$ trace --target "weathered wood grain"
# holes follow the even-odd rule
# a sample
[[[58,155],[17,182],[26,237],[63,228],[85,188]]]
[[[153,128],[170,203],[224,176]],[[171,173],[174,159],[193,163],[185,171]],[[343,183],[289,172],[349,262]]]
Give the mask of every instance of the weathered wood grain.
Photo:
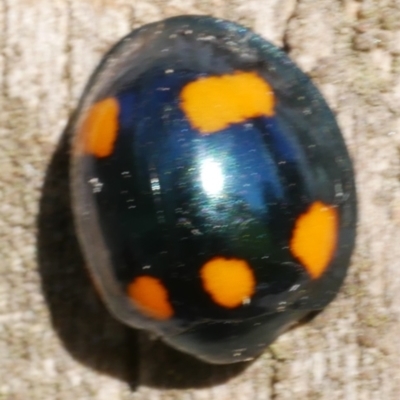
[[[0,0],[0,399],[15,400],[91,399],[186,400],[283,400],[301,399],[396,400],[400,398],[400,30],[400,2],[395,0],[31,0]],[[87,278],[73,232],[68,203],[68,159],[65,141],[59,141],[85,82],[102,55],[115,41],[134,27],[173,15],[190,13],[211,14],[244,23],[279,45],[285,45],[291,55],[314,79],[336,112],[356,166],[360,208],[358,245],[346,284],[335,302],[309,324],[284,334],[258,361],[246,366],[211,367],[175,352],[137,332],[130,331],[112,319],[97,298]]]

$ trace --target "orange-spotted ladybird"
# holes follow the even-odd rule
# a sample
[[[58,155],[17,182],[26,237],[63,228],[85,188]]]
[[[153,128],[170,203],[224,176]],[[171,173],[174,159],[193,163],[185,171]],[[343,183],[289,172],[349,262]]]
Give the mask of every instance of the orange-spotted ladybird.
[[[122,39],[106,56],[91,79],[80,103],[73,129],[71,182],[74,211],[78,235],[94,282],[112,315],[130,326],[154,332],[173,347],[211,363],[231,363],[255,358],[289,326],[314,311],[324,308],[336,295],[345,277],[355,240],[356,196],[352,164],[334,116],[309,78],[297,68],[284,52],[242,26],[232,22],[205,16],[181,16],[141,27]]]

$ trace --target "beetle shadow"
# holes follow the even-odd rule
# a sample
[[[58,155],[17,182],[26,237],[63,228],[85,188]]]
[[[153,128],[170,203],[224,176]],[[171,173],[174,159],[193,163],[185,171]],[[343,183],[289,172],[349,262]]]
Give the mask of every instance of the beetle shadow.
[[[182,388],[209,387],[226,381],[243,371],[250,363],[240,363],[229,365],[210,365],[170,348],[158,340],[152,340],[145,332],[132,329],[117,321],[108,313],[90,281],[74,230],[70,201],[69,178],[69,138],[73,118],[71,118],[47,169],[41,196],[37,223],[38,231],[37,239],[39,272],[41,277],[42,290],[50,312],[52,325],[67,350],[75,359],[93,369],[125,381],[134,390],[139,385],[161,388]]]

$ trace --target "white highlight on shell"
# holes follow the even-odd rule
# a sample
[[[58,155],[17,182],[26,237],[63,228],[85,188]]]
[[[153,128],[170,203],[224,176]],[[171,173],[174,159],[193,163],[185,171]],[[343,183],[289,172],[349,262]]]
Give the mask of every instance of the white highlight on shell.
[[[200,177],[203,188],[208,195],[213,196],[220,194],[222,192],[224,185],[224,177],[222,168],[220,164],[214,160],[210,158],[206,158],[201,164],[200,171]]]

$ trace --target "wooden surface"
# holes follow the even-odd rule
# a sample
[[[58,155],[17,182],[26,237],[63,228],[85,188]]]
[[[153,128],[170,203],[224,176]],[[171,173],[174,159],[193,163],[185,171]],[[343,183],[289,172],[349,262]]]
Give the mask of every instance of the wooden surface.
[[[400,398],[400,19],[400,3],[395,0],[52,0],[0,0],[0,399],[15,400],[93,399],[188,400],[242,400],[325,399],[396,400]],[[189,13],[211,14],[245,23],[275,43],[285,47],[302,68],[312,76],[337,114],[356,167],[360,208],[358,245],[346,284],[334,303],[310,323],[286,333],[262,357],[252,364],[227,367],[212,367],[193,360],[115,322],[103,308],[87,279],[73,232],[68,201],[66,145],[60,139],[88,75],[111,44],[134,27],[170,16]]]

